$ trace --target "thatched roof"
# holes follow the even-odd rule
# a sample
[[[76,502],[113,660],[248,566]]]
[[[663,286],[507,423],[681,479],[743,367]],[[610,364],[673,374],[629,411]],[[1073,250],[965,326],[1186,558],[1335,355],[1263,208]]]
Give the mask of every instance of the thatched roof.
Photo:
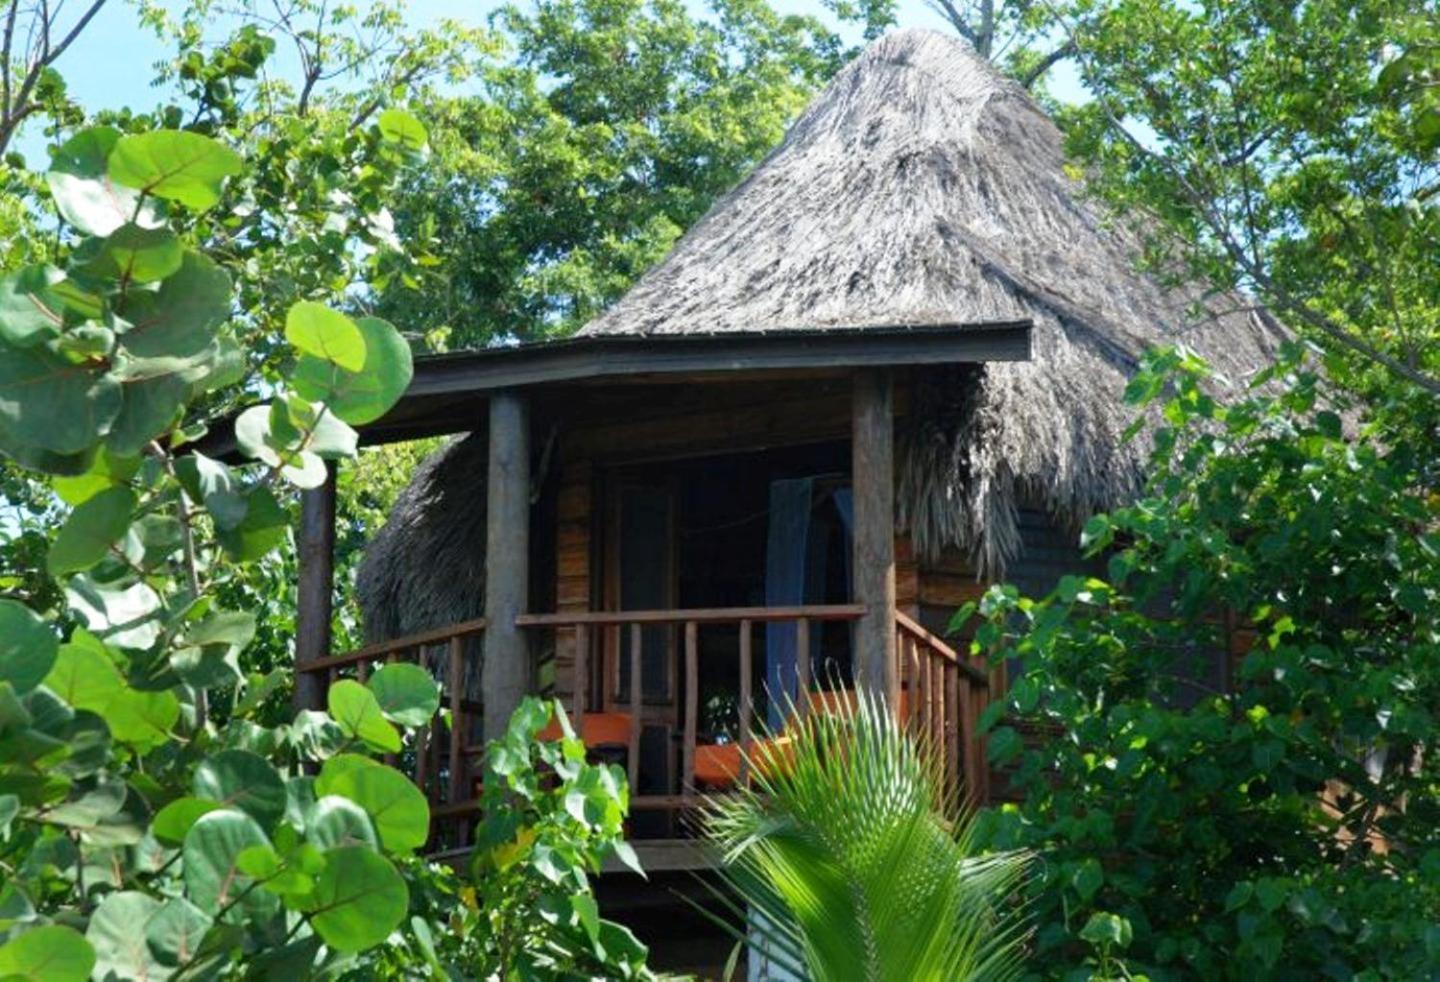
[[[1231,378],[1242,378],[1267,362],[1283,331],[1233,295],[1206,299],[1198,288],[1169,293],[1137,267],[1141,240],[1123,230],[1065,174],[1061,134],[1029,96],[955,38],[927,31],[901,31],[878,40],[840,73],[793,126],[782,144],[677,243],[670,255],[580,333],[664,335],[703,333],[1033,320],[1033,362],[990,365],[930,380],[904,455],[897,495],[901,516],[922,556],[952,544],[973,553],[983,570],[997,574],[1018,548],[1017,507],[1026,502],[1070,524],[1129,499],[1137,490],[1145,448],[1120,439],[1133,414],[1120,402],[1125,380],[1146,346],[1184,339]]]

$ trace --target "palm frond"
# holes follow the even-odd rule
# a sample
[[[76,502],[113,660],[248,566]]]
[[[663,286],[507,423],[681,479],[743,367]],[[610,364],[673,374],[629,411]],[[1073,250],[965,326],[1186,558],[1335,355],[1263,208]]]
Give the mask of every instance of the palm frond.
[[[702,826],[725,860],[720,874],[751,909],[764,915],[764,945],[771,959],[803,966],[811,980],[1009,979],[1017,976],[1026,935],[1024,916],[1014,900],[1031,858],[1022,852],[977,855],[973,846],[973,818],[958,807],[954,789],[947,790],[939,757],[925,741],[911,736],[877,697],[862,693],[852,703],[793,722],[782,739],[762,741],[752,755],[753,785],[727,797],[712,799],[702,815]],[[755,941],[754,916],[735,934]]]

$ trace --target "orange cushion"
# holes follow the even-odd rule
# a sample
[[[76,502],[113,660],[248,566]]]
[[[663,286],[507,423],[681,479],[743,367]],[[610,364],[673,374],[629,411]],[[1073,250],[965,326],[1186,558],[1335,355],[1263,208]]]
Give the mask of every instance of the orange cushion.
[[[579,734],[584,744],[590,748],[613,747],[628,747],[632,720],[628,713],[612,713],[598,712],[584,714]],[[552,717],[550,723],[539,732],[538,739],[546,741],[560,740],[563,734],[558,718]]]
[[[697,745],[694,760],[694,776],[696,784],[711,787],[725,787],[734,785],[739,779],[742,759],[741,747],[739,743]],[[791,739],[785,735],[774,739],[757,741],[751,746],[750,761],[752,766],[761,769],[771,762],[784,761],[789,755]]]

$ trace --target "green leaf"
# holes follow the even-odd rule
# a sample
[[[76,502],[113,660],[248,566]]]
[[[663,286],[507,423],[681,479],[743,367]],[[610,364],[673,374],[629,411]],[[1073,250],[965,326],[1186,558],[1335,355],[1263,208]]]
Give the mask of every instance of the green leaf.
[[[337,682],[328,689],[327,710],[348,737],[361,740],[375,749],[386,752],[399,752],[401,748],[400,734],[387,722],[374,695],[360,683],[348,679]]]
[[[118,456],[101,450],[95,457],[89,469],[81,475],[70,477],[59,477],[52,479],[51,484],[58,496],[70,506],[77,506],[105,489],[120,486],[131,480],[139,469],[142,460],[137,456]]]
[[[438,710],[440,703],[440,689],[432,675],[417,665],[401,662],[384,665],[370,678],[368,685],[386,718],[403,726],[418,727],[427,724]]]
[[[155,291],[134,290],[129,293],[120,315],[128,326],[120,335],[120,345],[131,361],[126,368],[126,378],[134,379],[192,370],[217,356],[216,331],[230,316],[232,287],[229,274],[199,252],[185,251],[177,272],[166,278]]]
[[[197,797],[236,807],[250,815],[264,828],[272,828],[284,814],[286,803],[285,784],[277,771],[263,758],[246,750],[224,750],[210,756],[196,768],[191,789]]]
[[[166,279],[180,269],[184,253],[179,238],[166,228],[148,228],[128,223],[114,231],[102,242],[103,273],[122,281],[136,283],[149,283]]]
[[[300,301],[291,306],[287,314],[285,332],[286,339],[299,351],[353,372],[362,370],[366,362],[366,338],[354,320],[318,302]]]
[[[108,160],[108,174],[117,183],[164,199],[176,201],[194,210],[203,211],[212,207],[219,201],[224,179],[240,172],[243,162],[239,155],[216,141],[197,133],[174,130],[161,130],[123,136],[116,142]]]
[[[160,902],[139,891],[124,891],[107,895],[91,917],[86,936],[96,955],[95,973],[98,978],[143,979],[165,974],[156,963],[146,940],[149,924],[162,908]]]
[[[92,448],[108,431],[122,404],[121,383],[101,367],[74,363],[43,347],[27,349],[0,349],[0,448],[18,458],[28,447],[58,455],[75,455]]]
[[[168,434],[180,420],[183,409],[191,394],[190,384],[183,373],[177,372],[151,377],[125,380],[122,387],[122,405],[106,437],[105,448],[111,452],[123,456],[138,454],[152,442]]]
[[[269,490],[262,487],[253,490],[246,496],[244,517],[237,526],[217,529],[217,539],[232,559],[242,563],[259,560],[287,539],[289,532],[289,516]]]
[[[367,316],[355,322],[363,335],[366,353],[363,367],[357,372],[348,371],[318,357],[301,356],[291,376],[291,383],[299,394],[307,399],[326,403],[339,418],[352,425],[362,425],[380,418],[401,398],[410,382],[413,372],[413,361],[409,346],[389,322]]]
[[[260,826],[249,816],[238,810],[222,809],[205,814],[191,827],[183,846],[183,874],[188,898],[203,910],[214,912],[218,917],[220,911],[244,896],[226,917],[233,922],[243,919],[239,908],[256,917],[264,917],[276,911],[277,902],[273,895],[250,889],[253,881],[238,870],[238,857],[246,848],[259,845],[268,846],[269,842]]]
[[[86,982],[96,962],[95,952],[85,937],[69,926],[48,925],[30,929],[14,936],[0,948],[0,978],[8,980],[19,979],[28,982]]]
[[[47,555],[47,567],[52,576],[60,576],[92,567],[108,556],[111,549],[128,531],[137,503],[135,494],[126,487],[116,487],[100,492],[76,507],[60,530]]]
[[[1098,861],[1092,858],[1083,861],[1074,871],[1071,876],[1071,882],[1082,900],[1088,903],[1104,884],[1104,875],[1103,870]]]
[[[307,839],[319,848],[328,849],[351,845],[362,845],[372,849],[379,849],[379,842],[373,824],[364,809],[350,799],[336,795],[326,795],[319,798],[311,808],[306,828]]]
[[[1107,912],[1097,912],[1090,917],[1080,934],[1081,938],[1096,945],[1112,945],[1121,949],[1127,948],[1132,940],[1133,932],[1130,922],[1125,918]]]
[[[221,529],[233,529],[243,521],[246,513],[245,500],[228,466],[196,451],[175,461],[176,475],[192,500],[203,503]]]
[[[600,922],[598,908],[595,900],[591,895],[577,894],[570,898],[572,910],[582,926],[593,945],[599,940]]]
[[[77,632],[71,641],[61,647],[53,669],[45,680],[47,686],[74,708],[93,712],[104,719],[115,739],[143,750],[157,746],[166,740],[179,717],[180,708],[178,698],[170,691],[139,691],[128,685],[115,663],[113,654],[97,639],[83,632]]]
[[[139,191],[116,185],[108,176],[108,159],[120,136],[117,130],[107,127],[94,127],[76,134],[54,152],[51,168],[46,176],[55,204],[63,217],[82,232],[102,237],[107,236],[130,220],[140,201]],[[154,218],[142,208],[142,220]]]
[[[0,339],[18,347],[29,347],[58,336],[64,324],[64,302],[52,287],[64,279],[64,274],[52,266],[32,265],[0,278]]]
[[[50,672],[58,656],[59,642],[51,628],[36,614],[24,605],[14,600],[0,599],[0,682],[9,683],[17,694],[25,694],[39,684]]]
[[[386,142],[397,144],[411,152],[419,152],[425,148],[428,138],[425,127],[417,118],[401,109],[390,108],[380,114],[377,123],[381,136]]]
[[[423,846],[428,837],[430,816],[427,802],[423,794],[410,779],[397,770],[354,755],[341,755],[326,762],[316,782],[316,794],[323,796],[341,796],[358,804],[370,818],[384,848],[393,852],[406,852]]]
[[[213,922],[209,915],[184,898],[177,897],[166,900],[150,919],[145,931],[145,940],[152,956],[163,966],[176,967],[187,964],[200,951],[203,939]]]
[[[326,852],[326,866],[317,879],[315,889],[306,906],[313,927],[329,946],[341,952],[361,951],[379,944],[401,923],[408,909],[409,893],[404,880],[387,859],[364,846],[347,846]]]
[[[118,586],[98,582],[83,573],[72,577],[66,587],[66,599],[73,611],[81,616],[89,629],[104,638],[107,643],[123,648],[148,649],[160,636],[160,623],[150,616],[162,607],[159,596],[146,583],[136,583],[129,586]]]
[[[187,796],[174,800],[161,809],[154,817],[151,827],[151,832],[161,843],[172,846],[178,846],[182,844],[191,827],[204,815],[224,807],[215,801]]]

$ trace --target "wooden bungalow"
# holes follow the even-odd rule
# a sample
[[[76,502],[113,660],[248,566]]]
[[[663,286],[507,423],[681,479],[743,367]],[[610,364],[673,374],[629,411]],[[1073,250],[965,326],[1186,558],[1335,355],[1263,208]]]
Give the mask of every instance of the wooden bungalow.
[[[421,466],[368,551],[357,584],[371,646],[345,655],[329,651],[334,482],[305,495],[298,654],[301,700],[321,704],[326,683],[390,658],[424,659],[443,677],[454,728],[433,730],[416,750],[416,777],[436,803],[437,843],[463,849],[479,750],[527,691],[562,697],[591,749],[628,769],[642,859],[659,866],[695,861],[678,817],[697,795],[744,779],[741,749],[794,711],[822,711],[859,682],[881,689],[904,718],[938,737],[952,778],[981,800],[990,785],[975,718],[1004,679],[942,639],[951,612],[1001,576],[1037,591],[1080,564],[1076,531],[1085,518],[1136,493],[1145,447],[1121,439],[1131,417],[1120,395],[1145,346],[1185,340],[1234,379],[1264,364],[1282,332],[1248,305],[1193,289],[1168,292],[1136,266],[1140,243],[1086,198],[1064,169],[1060,133],[1027,95],[954,38],[912,30],[883,37],[837,76],[769,155],[614,306],[569,339],[418,359],[410,391],[389,415],[362,430],[369,444],[458,434]]]

